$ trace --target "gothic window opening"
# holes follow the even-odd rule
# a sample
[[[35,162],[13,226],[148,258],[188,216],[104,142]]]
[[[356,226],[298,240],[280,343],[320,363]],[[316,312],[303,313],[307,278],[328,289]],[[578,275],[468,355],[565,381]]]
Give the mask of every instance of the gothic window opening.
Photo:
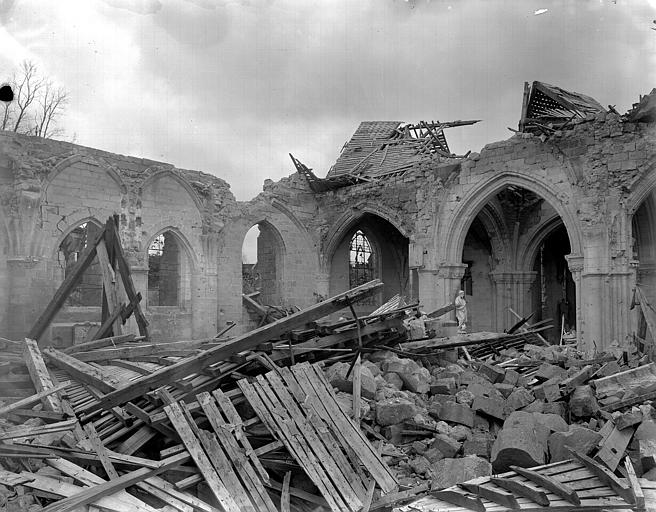
[[[85,222],[76,227],[64,238],[59,247],[59,262],[64,271],[64,277],[68,276],[76,265],[85,249],[96,237],[101,228],[92,222]],[[100,307],[102,299],[102,277],[98,258],[94,257],[93,261],[83,274],[79,283],[71,292],[65,303],[66,306],[75,307],[83,306]]]
[[[376,278],[376,268],[375,255],[370,242],[363,232],[358,229],[352,237],[349,248],[349,283],[351,288],[361,285]]]
[[[172,232],[168,231],[155,237],[148,248],[148,306],[179,306],[179,292],[181,276],[180,251],[179,244]]]

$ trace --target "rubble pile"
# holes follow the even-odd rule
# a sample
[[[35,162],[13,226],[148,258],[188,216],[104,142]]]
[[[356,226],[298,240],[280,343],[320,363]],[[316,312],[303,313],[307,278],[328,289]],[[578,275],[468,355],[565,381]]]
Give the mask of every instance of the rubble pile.
[[[361,409],[363,426],[374,436],[385,441],[382,452],[386,461],[394,468],[402,485],[415,486],[429,481],[433,489],[443,489],[469,479],[508,471],[514,465],[526,468],[571,459],[573,450],[601,461],[614,471],[625,454],[630,456],[639,477],[656,480],[656,411],[651,404],[656,397],[656,365],[637,354],[625,359],[605,353],[592,360],[586,360],[571,347],[527,345],[520,348],[504,349],[482,360],[462,357],[454,363],[457,347],[436,357],[426,354],[426,345],[435,345],[431,342],[410,342],[419,355],[383,350],[368,354],[362,364],[362,396],[368,405]],[[325,367],[325,375],[340,395],[348,394],[350,381],[344,378],[349,365],[337,363]],[[443,339],[438,346],[453,346],[453,339]],[[348,407],[348,395],[341,400]],[[467,336],[458,336],[461,343]]]
[[[432,498],[482,507],[480,500],[451,489],[456,484],[470,493],[499,497],[479,479],[509,472],[549,484],[550,479],[526,469],[567,463],[570,471],[578,471],[571,457],[595,471],[624,474],[634,483],[631,496],[620,481],[618,499],[639,500],[642,482],[656,479],[656,412],[651,404],[656,397],[656,365],[638,352],[605,354],[586,360],[570,346],[551,346],[541,341],[540,328],[510,334],[474,333],[447,338],[410,339],[404,320],[416,317],[417,304],[408,306],[399,297],[367,317],[333,320],[324,318],[376,292],[383,284],[376,280],[281,318],[263,318],[264,325],[243,335],[164,343],[151,343],[146,335],[123,334],[88,340],[59,350],[28,338],[22,341],[1,340],[0,378],[0,501],[4,511],[60,512],[84,510],[163,512],[373,510],[389,509],[429,493]],[[499,485],[527,493],[525,483],[495,478]],[[545,492],[531,490],[532,499],[549,504]],[[567,499],[582,502],[577,492],[567,490]],[[100,332],[113,331],[111,316]],[[504,490],[503,499],[514,505],[514,498]]]

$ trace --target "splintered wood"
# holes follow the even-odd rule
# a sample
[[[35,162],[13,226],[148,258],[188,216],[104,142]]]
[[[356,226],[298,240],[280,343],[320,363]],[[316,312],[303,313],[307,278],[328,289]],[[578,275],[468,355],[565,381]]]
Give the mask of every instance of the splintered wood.
[[[238,384],[247,400],[274,437],[279,439],[316,485],[333,511],[356,511],[361,509],[372,478],[385,493],[394,492],[398,486],[395,477],[374,448],[348,415],[339,407],[331,387],[326,381],[321,370],[308,364],[300,364],[290,368],[282,368],[257,377],[253,383],[241,379]]]

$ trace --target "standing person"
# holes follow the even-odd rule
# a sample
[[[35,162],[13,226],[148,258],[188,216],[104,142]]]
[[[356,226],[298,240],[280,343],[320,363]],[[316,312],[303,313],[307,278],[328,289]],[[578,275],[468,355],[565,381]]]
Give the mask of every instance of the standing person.
[[[415,315],[409,319],[407,323],[410,333],[410,340],[418,340],[426,338],[427,334],[426,333],[425,323],[421,312],[417,308]]]
[[[454,302],[455,306],[456,316],[458,322],[459,328],[459,332],[466,332],[467,313],[467,309],[465,297],[465,292],[462,290],[460,290]]]

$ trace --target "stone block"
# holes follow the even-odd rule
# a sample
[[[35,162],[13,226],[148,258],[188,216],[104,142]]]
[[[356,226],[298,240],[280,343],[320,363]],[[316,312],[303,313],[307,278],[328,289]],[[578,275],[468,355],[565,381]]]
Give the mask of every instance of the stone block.
[[[437,449],[446,457],[454,457],[459,451],[461,447],[461,443],[457,441],[448,435],[444,434],[435,434],[434,437],[432,447]]]
[[[492,473],[492,465],[486,460],[475,455],[456,459],[452,458],[444,458],[431,465],[429,472],[432,476],[432,490],[437,490],[446,488],[461,482],[484,476],[490,476]]]
[[[468,386],[476,383],[486,385],[490,385],[489,381],[480,375],[470,370],[465,370],[460,377],[460,386]]]
[[[382,435],[391,443],[395,445],[402,444],[403,440],[403,434],[404,426],[401,422],[397,424],[387,426],[382,429]]]
[[[633,410],[620,415],[614,419],[615,425],[618,430],[622,430],[627,427],[636,425],[642,422],[643,418],[642,411],[638,410]]]
[[[493,385],[495,386],[495,388],[501,393],[503,397],[507,399],[510,395],[515,389],[515,386],[510,384],[504,383],[497,383]]]
[[[455,394],[456,400],[459,403],[466,405],[471,406],[475,397],[472,393],[466,390],[460,390]]]
[[[484,381],[484,383],[473,383],[467,386],[467,391],[472,393],[476,397],[483,397],[501,399],[504,397],[489,381]]]
[[[376,420],[379,425],[383,426],[387,426],[401,423],[407,419],[412,418],[416,412],[415,404],[408,400],[400,398],[389,398],[376,402]]]
[[[510,471],[510,465],[515,465],[528,468],[546,463],[545,462],[545,449],[543,444],[539,438],[535,428],[527,426],[512,428],[505,428],[500,431],[492,447],[491,454],[491,460],[495,473]]]
[[[564,368],[548,363],[543,363],[538,369],[536,373],[533,376],[541,381],[547,381],[555,378],[561,381],[567,378],[567,372]]]
[[[472,407],[474,411],[503,421],[506,417],[505,400],[494,398],[489,398],[481,396],[477,396],[474,400]]]
[[[440,420],[467,426],[471,428],[474,426],[474,413],[471,408],[463,404],[459,404],[454,402],[448,402],[443,404],[437,412],[437,414],[433,414],[432,410],[428,411]]]
[[[454,394],[457,388],[456,382],[455,378],[451,377],[445,378],[440,378],[433,381],[430,386],[430,394]]]
[[[571,415],[578,417],[589,417],[594,415],[599,408],[591,387],[587,385],[576,387],[570,397],[569,406]]]
[[[472,433],[471,438],[465,441],[463,445],[463,453],[465,456],[474,455],[489,459],[493,440],[488,432],[482,432],[476,431]]]
[[[478,414],[474,414],[474,428],[478,430],[485,431],[489,431],[491,426],[490,423],[489,419],[488,419],[483,416]]]
[[[543,414],[554,414],[566,419],[566,405],[562,402],[549,402],[543,404]]]
[[[544,411],[545,403],[543,400],[540,400],[536,399],[536,400],[532,402],[528,405],[521,409],[521,411],[528,412],[538,412],[542,413]]]
[[[325,374],[326,378],[333,387],[346,393],[352,393],[353,383],[353,372],[351,372],[347,378],[347,374],[350,366],[348,363],[338,362],[325,369]],[[373,399],[376,391],[376,385],[374,377],[368,367],[361,366],[361,395],[368,399]]]
[[[508,397],[506,400],[506,405],[509,410],[512,411],[520,409],[532,403],[535,399],[533,393],[525,388],[519,387],[514,390]]]
[[[516,386],[519,380],[520,376],[520,374],[516,371],[512,369],[507,369],[505,373],[504,379],[502,382],[506,384],[510,384],[514,386]]]
[[[565,420],[560,416],[556,414],[542,413],[533,413],[534,418],[539,425],[546,426],[550,431],[555,432],[564,432],[569,430],[569,426]]]
[[[493,384],[498,382],[502,382],[505,376],[505,370],[495,365],[487,363],[483,363],[479,368],[479,373],[489,380]]]
[[[451,430],[448,434],[457,441],[462,442],[466,441],[466,440],[471,438],[472,434],[472,429],[464,425],[458,424],[452,426]]]
[[[556,377],[555,379],[551,379],[538,386],[536,386],[532,389],[536,397],[536,398],[550,402],[558,401],[561,397],[560,387],[559,385],[559,381]]]
[[[563,432],[553,432],[549,437],[548,442],[548,446],[550,457],[550,463],[573,458],[568,448],[587,455],[595,448],[603,436],[599,433],[583,427],[572,425],[569,431]]]

